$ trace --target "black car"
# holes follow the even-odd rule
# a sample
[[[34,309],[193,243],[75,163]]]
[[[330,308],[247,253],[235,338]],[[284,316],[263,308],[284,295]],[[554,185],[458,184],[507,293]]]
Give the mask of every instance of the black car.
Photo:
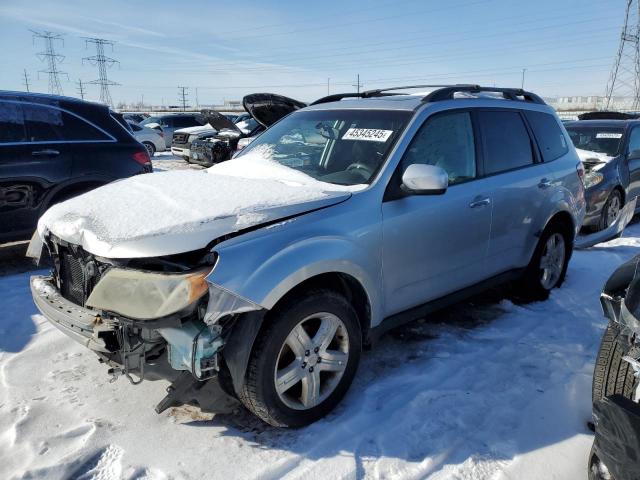
[[[587,210],[583,226],[592,231],[598,231],[607,228],[614,222],[624,204],[640,194],[640,120],[634,120],[632,115],[613,114],[609,112],[595,112],[599,114],[582,118],[600,118],[568,122],[564,124],[585,167],[585,194],[587,202]]]
[[[592,395],[595,438],[589,460],[589,480],[613,479],[618,480],[636,480],[640,478],[640,396],[639,382],[640,364],[640,254],[618,268],[606,282],[601,295],[602,306],[609,323],[602,339],[594,371]]]
[[[145,148],[135,140],[125,126],[126,122],[106,106],[66,97],[32,93],[0,91],[0,243],[30,238],[36,227],[38,219],[51,205],[115,180],[152,171],[151,163]]]
[[[306,104],[280,95],[268,93],[257,93],[248,95],[243,98],[243,105],[248,113],[240,115],[233,123],[226,115],[213,111],[207,113],[207,121],[217,132],[208,137],[191,142],[188,162],[208,166],[230,159],[233,154],[248,144],[251,140],[282,118],[297,109],[304,108]]]

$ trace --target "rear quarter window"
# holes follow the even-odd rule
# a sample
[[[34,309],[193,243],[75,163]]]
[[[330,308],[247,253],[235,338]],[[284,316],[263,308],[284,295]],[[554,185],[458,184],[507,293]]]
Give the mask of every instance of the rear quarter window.
[[[568,152],[568,147],[565,136],[556,119],[553,115],[541,112],[526,111],[525,114],[535,136],[542,155],[543,161],[548,162],[552,161],[562,156]]]

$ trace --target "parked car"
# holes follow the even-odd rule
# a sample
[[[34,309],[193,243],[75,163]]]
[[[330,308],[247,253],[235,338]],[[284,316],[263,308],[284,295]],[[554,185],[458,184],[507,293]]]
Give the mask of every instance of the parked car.
[[[128,121],[128,124],[131,129],[134,136],[146,149],[150,157],[153,157],[156,152],[164,152],[166,149],[166,143],[164,137],[164,133],[160,131],[144,126],[139,125]]]
[[[565,123],[565,127],[585,167],[585,179],[587,210],[584,225],[588,230],[595,231],[603,230],[614,223],[625,203],[640,195],[640,120],[601,119],[608,112],[595,112],[600,120],[582,120]],[[613,112],[615,118],[621,117]]]
[[[166,148],[170,148],[174,132],[179,129],[190,127],[206,125],[206,121],[200,113],[186,113],[184,114],[174,113],[170,114],[149,117],[142,121],[140,125],[155,129],[161,131],[164,135]]]
[[[145,113],[140,113],[128,112],[122,114],[126,121],[131,122],[138,124],[145,120],[145,119],[149,117],[149,115]]]
[[[542,299],[563,282],[576,234],[584,216],[584,188],[579,174],[583,168],[554,110],[536,95],[522,90],[459,85],[437,89],[427,95],[392,94],[395,89],[329,96],[284,117],[256,138],[234,159],[201,171],[187,170],[136,178],[109,185],[49,210],[39,223],[39,234],[29,247],[35,257],[45,244],[56,266],[50,275],[31,277],[34,302],[51,323],[92,350],[118,374],[150,379],[165,378],[174,383],[155,410],[190,402],[212,411],[228,411],[229,404],[238,401],[265,422],[285,428],[309,424],[331,411],[348,390],[357,369],[363,344],[371,343],[386,330],[505,281],[515,281],[524,297]],[[292,108],[288,103],[268,102],[258,106],[266,117]],[[486,91],[502,98],[482,98]]]
[[[145,150],[124,127],[115,113],[102,105],[65,97],[31,93],[0,91],[0,242],[16,241],[30,238],[34,232],[39,217],[52,205],[115,180],[151,171],[151,163]]]
[[[252,112],[242,116],[234,123],[229,121],[222,115],[212,111],[208,120],[209,125],[215,125],[216,129],[210,134],[201,139],[193,139],[189,136],[189,155],[188,162],[209,166],[229,159],[240,150],[248,145],[257,135],[289,113],[306,106],[304,103],[275,94],[265,93],[246,95],[243,100],[244,107]],[[275,104],[282,106],[275,112],[264,113]],[[174,133],[174,146],[175,138],[179,132]],[[257,117],[253,118],[254,113]]]
[[[588,464],[590,480],[635,480],[640,478],[640,395],[638,375],[640,375],[640,279],[639,268],[640,256],[637,256],[617,269],[606,282],[600,298],[604,313],[609,322],[602,338],[594,370],[592,395],[595,437]]]

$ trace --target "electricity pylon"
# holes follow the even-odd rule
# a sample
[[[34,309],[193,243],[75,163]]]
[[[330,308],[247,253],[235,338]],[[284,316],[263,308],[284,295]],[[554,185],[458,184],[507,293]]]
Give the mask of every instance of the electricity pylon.
[[[115,64],[119,64],[119,62],[112,58],[105,56],[104,51],[104,46],[109,45],[113,48],[114,42],[99,38],[85,38],[86,45],[93,44],[96,46],[96,55],[83,58],[83,63],[85,60],[98,67],[99,79],[85,83],[100,85],[100,102],[113,107],[112,99],[109,90],[109,86],[119,85],[119,84],[108,79],[107,74],[107,68],[111,67]]]
[[[61,95],[64,93],[63,92],[59,77],[61,75],[67,75],[66,73],[58,70],[58,64],[62,62],[65,57],[55,52],[54,41],[58,40],[64,43],[62,36],[48,31],[42,32],[37,32],[32,30],[34,41],[37,39],[43,39],[45,44],[45,51],[37,53],[39,60],[47,62],[47,69],[39,71],[39,73],[48,73],[48,92],[52,94]]]

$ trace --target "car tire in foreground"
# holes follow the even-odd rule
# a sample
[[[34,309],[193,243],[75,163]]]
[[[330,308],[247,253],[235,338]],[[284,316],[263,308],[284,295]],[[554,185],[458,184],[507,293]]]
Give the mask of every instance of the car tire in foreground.
[[[148,142],[147,141],[143,142],[143,144],[144,148],[145,147],[150,158],[154,156],[156,150],[154,145],[152,142]]]
[[[572,250],[572,239],[569,227],[557,221],[547,226],[539,240],[531,260],[519,282],[517,296],[526,301],[534,301],[547,299],[552,289],[560,286],[564,280]]]
[[[348,390],[358,367],[362,344],[362,335],[356,312],[346,299],[338,293],[328,290],[314,290],[295,298],[291,298],[275,310],[256,340],[249,362],[243,387],[239,393],[239,398],[250,411],[267,423],[279,427],[302,427],[322,418],[336,406]]]

